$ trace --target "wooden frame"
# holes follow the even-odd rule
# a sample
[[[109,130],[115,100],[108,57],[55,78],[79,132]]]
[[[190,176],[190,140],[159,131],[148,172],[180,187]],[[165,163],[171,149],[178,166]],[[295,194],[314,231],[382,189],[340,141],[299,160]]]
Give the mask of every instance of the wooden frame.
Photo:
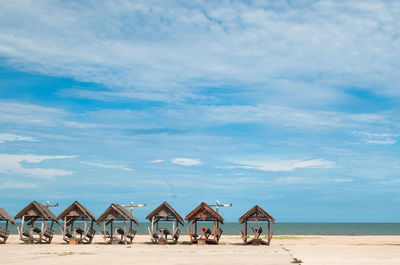
[[[179,238],[181,232],[179,228],[179,224],[184,225],[183,218],[165,201],[155,209],[149,214],[145,217],[151,222],[151,227],[148,227],[149,232],[152,243],[163,245],[164,244],[171,243],[176,244]],[[172,223],[172,233],[165,227],[159,228],[159,224],[162,223],[164,224],[170,222]],[[154,231],[154,226],[157,228]]]
[[[54,233],[53,227],[55,223],[59,224],[56,217],[49,209],[49,207],[55,207],[59,204],[53,205],[48,205],[50,204],[43,205],[33,200],[33,202],[29,204],[16,215],[14,219],[21,219],[21,225],[17,228],[19,235],[21,241],[28,244],[32,243],[45,244],[50,244],[53,238]],[[24,223],[27,222],[28,230],[24,229]],[[40,221],[40,228],[34,225]]]
[[[244,244],[263,245],[270,245],[274,232],[271,232],[271,223],[275,223],[275,219],[267,213],[267,212],[257,205],[256,205],[243,215],[239,219],[239,223],[244,223],[244,231],[240,230],[239,232],[242,238]],[[266,222],[267,233],[264,239],[262,237],[262,226],[255,227],[251,227],[254,233],[253,239],[248,234],[248,222]]]
[[[60,226],[64,241],[71,244],[81,243],[82,244],[90,244],[92,241],[96,232],[93,228],[93,224],[97,221],[95,216],[85,207],[77,201],[75,201],[60,214],[57,218],[57,220],[63,220],[63,226]],[[83,229],[79,227],[73,225],[77,222],[84,222],[84,226]],[[88,222],[90,222],[90,227],[88,223]]]
[[[188,227],[187,230],[189,235],[192,243],[203,244],[218,244],[221,237],[223,231],[219,226],[220,223],[223,224],[223,220],[222,216],[215,211],[208,205],[203,202],[184,218],[190,223],[190,230]],[[204,222],[213,222],[213,229],[212,231],[205,227],[201,227],[202,234],[199,236],[197,232],[197,224],[199,221]]]
[[[106,244],[131,244],[136,234],[136,230],[133,229],[133,223],[138,224],[137,219],[121,205],[113,203],[108,207],[102,215],[98,218],[97,222],[98,224],[103,223],[103,231],[100,233],[102,234]],[[114,222],[123,222],[123,228],[118,227],[114,227]],[[129,224],[129,228],[127,228],[126,222],[130,223]],[[107,226],[109,227],[109,231],[107,230]]]
[[[5,244],[9,236],[10,232],[8,228],[10,223],[14,225],[15,225],[15,222],[13,218],[1,207],[0,208],[0,221],[4,221],[5,222],[5,226],[4,227],[0,226],[0,244]]]

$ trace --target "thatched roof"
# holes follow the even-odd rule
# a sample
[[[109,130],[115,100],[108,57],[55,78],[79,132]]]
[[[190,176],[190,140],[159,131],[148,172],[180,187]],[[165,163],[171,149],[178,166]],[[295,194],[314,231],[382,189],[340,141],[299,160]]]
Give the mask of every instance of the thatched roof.
[[[257,205],[256,205],[247,212],[242,216],[239,218],[239,222],[242,223],[246,221],[269,221],[273,223],[275,222],[275,219],[267,213],[267,212]]]
[[[203,202],[186,216],[185,220],[196,220],[211,221],[216,220],[222,223],[223,223],[223,217],[220,215],[209,206],[205,203]]]
[[[1,207],[0,208],[0,221],[8,221],[12,223],[13,224],[15,224],[15,222],[13,218]]]
[[[57,220],[64,219],[65,217],[68,219],[74,218],[79,219],[79,218],[83,220],[86,218],[86,219],[96,221],[96,217],[85,207],[77,201],[75,201],[67,208],[57,217]]]
[[[172,217],[176,220],[183,225],[183,218],[165,201],[161,204],[149,214],[147,215],[146,219],[152,220],[153,217],[158,218],[165,218]]]
[[[25,220],[29,220],[33,218],[41,218],[44,220],[52,220],[58,222],[56,217],[46,206],[39,203],[35,201],[34,201],[29,204],[17,214],[14,218],[16,219],[20,219],[24,216],[25,216]]]
[[[130,213],[127,209],[122,206],[118,204],[113,204],[112,204],[108,207],[102,215],[98,218],[97,222],[98,224],[103,221],[112,219],[117,220],[133,221],[137,224],[138,224],[138,220],[133,216]]]

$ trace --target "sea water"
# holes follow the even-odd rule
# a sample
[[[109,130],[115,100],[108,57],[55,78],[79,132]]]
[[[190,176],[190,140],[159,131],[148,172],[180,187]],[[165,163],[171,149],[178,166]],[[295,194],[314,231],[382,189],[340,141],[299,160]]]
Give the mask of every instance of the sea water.
[[[400,235],[400,223],[278,223],[274,224],[271,224],[271,229],[275,235]],[[239,230],[244,230],[243,224],[235,223],[225,223],[220,225],[224,235],[239,235]],[[134,229],[141,235],[147,235],[149,223],[139,223],[139,226],[134,225]],[[268,231],[266,223],[248,223],[248,231],[250,232],[252,226],[261,226],[264,232]],[[166,227],[172,232],[172,223],[164,223],[159,225],[162,227]],[[180,226],[181,234],[187,234],[186,229],[189,225],[185,222],[185,227]],[[202,226],[206,226],[212,228],[212,223],[198,223],[198,230]],[[17,230],[15,226],[9,225],[10,230],[12,234],[17,234]],[[53,228],[56,234],[60,234],[61,231],[57,223]],[[103,230],[103,226],[99,226],[95,224],[94,229],[98,232]],[[76,222],[75,226],[83,228],[84,224],[81,222]],[[123,227],[122,222],[114,223],[114,227]],[[1,227],[5,226],[2,222]],[[40,227],[40,222],[37,226]]]

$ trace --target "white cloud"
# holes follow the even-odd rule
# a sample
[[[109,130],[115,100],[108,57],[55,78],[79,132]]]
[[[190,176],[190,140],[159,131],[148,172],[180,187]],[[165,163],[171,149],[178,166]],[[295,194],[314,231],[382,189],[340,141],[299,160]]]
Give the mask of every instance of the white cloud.
[[[297,80],[317,80],[320,93],[308,93],[321,96],[325,88],[351,84],[356,87],[366,87],[376,93],[399,96],[397,69],[399,65],[398,40],[400,24],[396,12],[400,7],[398,1],[378,1],[366,4],[355,1],[331,1],[327,0],[302,3],[267,1],[257,3],[244,1],[180,3],[175,1],[155,2],[151,1],[98,4],[92,1],[63,5],[56,2],[25,1],[19,6],[6,1],[2,2],[0,8],[0,24],[8,26],[0,29],[0,55],[3,59],[1,64],[28,71],[74,78],[78,80],[104,84],[112,89],[104,91],[78,90],[73,89],[70,93],[82,97],[91,97],[103,99],[131,97],[151,100],[174,101],[193,96],[196,87],[212,87],[216,84],[244,84],[249,87],[261,84],[269,84],[276,78],[290,80],[295,83],[304,83]],[[193,87],[182,85],[190,80]],[[259,90],[267,90],[266,85],[261,85]],[[303,90],[294,87],[300,96]]]
[[[122,165],[113,165],[100,163],[94,162],[88,162],[82,161],[78,163],[102,168],[119,169],[126,171],[132,171],[133,169],[126,167]]]
[[[160,163],[164,162],[164,160],[161,159],[149,161],[151,163]]]
[[[73,120],[77,118],[73,114],[60,108],[47,107],[24,102],[0,100],[0,123],[22,125],[23,127],[30,126],[63,127],[76,128],[81,129],[102,127],[98,124],[94,124],[89,122],[78,122]]]
[[[4,134],[0,134],[0,144],[7,142],[22,141],[27,141],[35,142],[39,141],[31,137],[17,135],[13,134],[3,133]]]
[[[296,169],[307,168],[331,168],[335,166],[335,163],[333,162],[321,159],[314,159],[310,160],[294,160],[272,161],[267,162],[263,161],[240,161],[234,162],[240,165],[234,166],[227,166],[227,168],[234,168],[251,169],[263,171],[279,172],[292,171]]]
[[[0,154],[0,172],[6,174],[12,174],[21,175],[29,177],[52,178],[54,177],[71,175],[75,172],[65,170],[50,168],[32,168],[24,167],[24,163],[32,164],[33,163],[39,163],[45,160],[60,159],[71,159],[76,157],[74,156],[46,156],[27,154]]]
[[[0,189],[29,189],[38,188],[38,185],[35,183],[31,183],[16,181],[7,181],[0,184]]]
[[[353,179],[349,178],[341,178],[339,179],[334,179],[330,180],[333,182],[340,183],[346,183],[353,182]]]
[[[356,133],[361,139],[363,142],[373,144],[384,144],[389,145],[397,143],[397,140],[393,139],[399,137],[399,135],[398,134],[382,133],[359,132],[357,133]]]
[[[201,165],[202,163],[200,160],[191,158],[175,158],[170,161],[174,164],[176,164],[186,166],[194,166]]]

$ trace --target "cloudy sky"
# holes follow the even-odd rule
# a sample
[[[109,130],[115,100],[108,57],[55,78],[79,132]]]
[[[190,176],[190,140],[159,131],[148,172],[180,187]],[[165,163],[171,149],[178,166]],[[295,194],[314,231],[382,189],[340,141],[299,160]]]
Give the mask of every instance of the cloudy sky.
[[[279,221],[372,221],[395,222],[400,220],[400,74],[400,2],[395,1],[136,1],[25,1],[0,1],[0,205],[14,215],[31,200],[60,202],[58,212],[77,199],[98,215],[111,203],[148,203],[148,209],[137,209],[139,220],[165,199],[184,215],[202,201],[232,203],[234,207],[221,210],[227,221],[233,221],[255,204],[259,204]]]

